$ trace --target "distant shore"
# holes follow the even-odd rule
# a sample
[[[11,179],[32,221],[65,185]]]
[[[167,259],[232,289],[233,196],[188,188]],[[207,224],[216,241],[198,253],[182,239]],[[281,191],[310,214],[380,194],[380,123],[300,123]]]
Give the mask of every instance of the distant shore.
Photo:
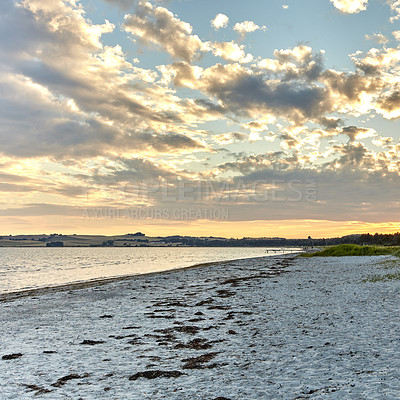
[[[303,238],[265,237],[246,237],[240,238],[208,236],[188,236],[180,235],[158,236],[148,236],[141,232],[110,236],[102,235],[67,234],[13,235],[6,235],[0,236],[0,247],[302,247],[336,245],[345,243],[354,244],[383,244],[387,245],[400,243],[397,235],[374,235],[364,234],[348,235],[340,237],[328,238],[311,238],[310,236]]]
[[[221,399],[367,398],[376,399],[399,397],[398,369],[400,365],[399,339],[400,321],[398,314],[400,291],[398,281],[365,281],[370,276],[387,272],[387,268],[396,268],[397,262],[391,256],[322,258],[300,258],[287,255],[241,260],[130,278],[96,285],[14,299],[0,304],[2,323],[2,355],[0,376],[4,398],[84,398],[90,400],[111,398],[188,400]]]

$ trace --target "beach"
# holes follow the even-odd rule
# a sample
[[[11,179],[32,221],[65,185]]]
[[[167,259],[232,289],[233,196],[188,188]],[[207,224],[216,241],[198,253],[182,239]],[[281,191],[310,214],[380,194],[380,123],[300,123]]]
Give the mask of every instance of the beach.
[[[96,283],[66,287],[61,290],[33,291],[23,296],[3,296],[0,303],[1,314],[0,399],[200,399],[214,400],[266,399],[398,399],[400,395],[400,283],[396,280],[371,282],[363,280],[372,275],[385,273],[392,256],[305,258],[288,255],[279,255],[203,265],[198,267]]]

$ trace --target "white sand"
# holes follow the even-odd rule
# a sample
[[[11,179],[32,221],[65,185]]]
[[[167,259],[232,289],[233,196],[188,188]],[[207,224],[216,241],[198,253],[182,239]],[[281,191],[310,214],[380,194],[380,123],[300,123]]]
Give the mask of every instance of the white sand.
[[[238,261],[217,265],[134,278],[101,286],[21,298],[0,304],[1,312],[0,399],[24,399],[39,398],[52,399],[214,399],[220,397],[231,399],[400,399],[400,281],[363,283],[362,279],[372,274],[386,272],[379,263],[389,257],[315,258],[309,259],[279,256]],[[129,379],[135,373],[154,370],[181,372],[181,376]],[[184,348],[192,339],[204,339],[196,342],[200,348]],[[1,356],[22,353],[20,358],[4,360]],[[81,344],[84,340],[105,341],[97,344]],[[181,361],[206,355],[202,360]],[[233,277],[250,278],[228,282]],[[72,374],[73,379],[57,380]]]

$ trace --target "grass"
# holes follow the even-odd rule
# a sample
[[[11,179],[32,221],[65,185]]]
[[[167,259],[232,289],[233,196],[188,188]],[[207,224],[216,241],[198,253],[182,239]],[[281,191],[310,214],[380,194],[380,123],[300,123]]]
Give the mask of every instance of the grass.
[[[353,244],[343,244],[341,245],[328,247],[318,252],[301,254],[300,257],[330,257],[353,256],[366,256],[389,255],[400,257],[400,246],[361,246]],[[385,281],[400,280],[400,271],[394,271],[396,272],[379,275],[380,274],[371,275],[361,281],[363,282],[380,282]],[[398,260],[394,259],[390,260],[386,260],[380,263],[382,269],[392,269],[400,267]]]
[[[385,260],[378,263],[380,269],[387,270],[391,270],[396,269],[398,270],[392,273],[381,274],[377,274],[371,275],[361,281],[364,282],[380,282],[396,280],[400,280],[400,270],[399,272],[400,265],[398,259],[388,259],[390,260]]]
[[[361,246],[353,244],[343,244],[339,245],[326,248],[323,250],[313,253],[307,253],[300,255],[303,257],[330,257],[353,256],[366,256],[389,255],[400,256],[400,247],[394,247],[372,246]]]
[[[325,248],[324,250],[313,253],[301,254],[302,257],[330,257],[353,256],[366,256],[389,255],[400,257],[400,247],[396,246],[387,247],[379,246],[361,246],[353,244],[344,244]],[[363,282],[378,282],[385,281],[400,280],[400,271],[394,271],[396,272],[381,275],[377,274],[369,276],[361,281]],[[381,263],[383,269],[398,268],[399,264],[397,260],[388,260]]]
[[[393,269],[398,268],[400,267],[399,260],[397,259],[389,259],[391,260],[387,260],[381,261],[378,265],[383,269]]]
[[[362,280],[364,281],[361,282],[375,282],[384,281],[399,280],[400,278],[400,271],[395,273],[380,275],[372,275]]]

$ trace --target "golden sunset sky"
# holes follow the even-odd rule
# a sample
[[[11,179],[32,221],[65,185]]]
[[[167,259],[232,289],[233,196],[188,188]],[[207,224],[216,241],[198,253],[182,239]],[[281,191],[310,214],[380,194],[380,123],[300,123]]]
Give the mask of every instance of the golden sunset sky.
[[[141,231],[149,235],[196,235],[236,237],[251,236],[301,238],[339,236],[352,233],[396,232],[400,230],[400,0],[251,0],[244,2],[228,0],[179,0],[142,2],[131,0],[1,0],[0,7],[0,235],[54,233],[119,234]]]

